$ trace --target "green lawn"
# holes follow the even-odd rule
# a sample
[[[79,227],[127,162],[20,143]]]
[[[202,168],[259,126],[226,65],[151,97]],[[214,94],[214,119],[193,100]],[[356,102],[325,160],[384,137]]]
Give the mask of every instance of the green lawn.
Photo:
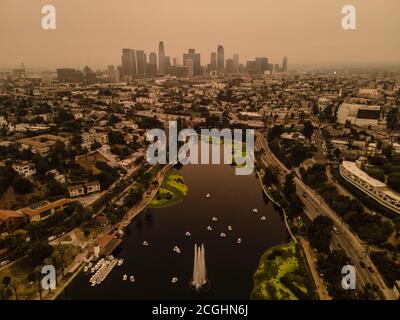
[[[33,286],[28,284],[28,275],[33,272],[33,268],[31,267],[30,262],[26,257],[24,257],[14,264],[10,265],[10,267],[4,269],[0,272],[0,286],[3,286],[0,289],[5,289],[1,282],[4,278],[4,277],[8,276],[14,281],[18,282],[18,298],[21,300],[31,300],[36,298],[38,294],[38,286],[36,282]],[[63,245],[65,251],[64,256],[64,265],[66,266],[70,264],[78,253],[79,253],[79,249],[71,245]],[[12,290],[12,294],[7,299],[15,299],[14,290]],[[58,278],[61,274],[61,271],[58,267],[57,270]],[[58,253],[54,253],[55,255]]]
[[[253,276],[254,284],[254,288],[250,298],[257,300],[290,300],[311,299],[311,294],[309,289],[308,274],[302,271],[299,263],[297,250],[294,242],[288,243],[271,248],[264,253],[260,260],[258,268]]]
[[[185,184],[183,178],[177,170],[170,170],[164,178],[162,185],[154,199],[150,203],[148,207],[151,208],[160,208],[170,206],[176,204],[180,202],[187,196],[188,192],[188,188]]]

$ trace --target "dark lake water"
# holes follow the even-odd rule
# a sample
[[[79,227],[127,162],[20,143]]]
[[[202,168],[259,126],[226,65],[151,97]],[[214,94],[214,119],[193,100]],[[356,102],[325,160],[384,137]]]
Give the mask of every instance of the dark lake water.
[[[158,209],[147,209],[131,223],[123,239],[122,248],[115,257],[126,259],[123,265],[115,268],[101,285],[92,288],[89,283],[89,275],[79,274],[59,298],[64,299],[248,299],[253,287],[252,276],[264,251],[273,246],[288,241],[288,235],[281,217],[274,205],[265,198],[256,175],[236,176],[233,166],[228,165],[187,165],[179,169],[189,189],[188,196],[180,203],[170,207]],[[198,294],[189,287],[193,269],[194,243],[200,244],[204,242],[207,272],[211,287],[208,291]],[[124,274],[135,276],[135,283],[121,280]],[[172,251],[176,245],[182,250],[181,255]],[[172,285],[171,279],[176,276],[180,280]],[[149,242],[148,248],[141,245],[144,240]],[[226,238],[220,238],[221,231],[227,234]],[[242,238],[242,244],[235,243],[238,237]],[[218,222],[211,222],[213,216],[218,217]],[[213,231],[206,231],[208,225],[213,226]],[[192,237],[185,236],[186,231],[191,231]],[[257,214],[252,213],[253,208],[259,209]],[[265,222],[260,219],[263,215],[267,216]],[[227,230],[228,225],[232,226],[232,231]],[[208,192],[212,197],[205,199]]]

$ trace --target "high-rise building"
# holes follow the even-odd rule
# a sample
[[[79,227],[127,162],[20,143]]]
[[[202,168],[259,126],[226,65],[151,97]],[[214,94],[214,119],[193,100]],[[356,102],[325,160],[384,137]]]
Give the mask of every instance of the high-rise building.
[[[147,67],[146,55],[143,50],[136,50],[136,56],[137,70],[136,77],[139,78],[145,78],[146,76],[146,65]]]
[[[235,73],[239,73],[239,54],[234,54],[233,56],[235,71]]]
[[[173,66],[178,66],[179,64],[179,58],[175,57],[174,59],[173,57]]]
[[[155,52],[151,52],[149,55],[149,62],[150,64],[154,64],[157,65],[157,54]]]
[[[275,64],[274,67],[274,71],[276,72],[280,72],[280,65],[279,64]]]
[[[224,49],[222,45],[218,45],[217,52],[217,67],[218,71],[224,71],[225,66],[224,65],[225,61],[224,54]]]
[[[264,74],[264,72],[269,70],[269,67],[268,58],[262,57],[257,57],[255,58],[256,68],[256,74]]]
[[[155,52],[151,52],[149,55],[149,63],[147,64],[146,71],[146,76],[149,77],[156,77],[157,73],[157,56]]]
[[[165,73],[165,66],[164,68],[165,62],[165,51],[163,41],[160,41],[159,44],[158,58],[159,62],[159,73]]]
[[[166,74],[169,74],[170,72],[171,65],[170,56],[165,56],[164,59],[164,72],[162,73]]]
[[[83,80],[83,74],[81,71],[70,68],[64,68],[60,69],[57,69],[57,73],[58,81],[61,82],[82,82]]]
[[[282,67],[282,71],[285,72],[287,72],[288,68],[288,57],[284,56],[286,57],[283,57]]]
[[[216,52],[212,52],[211,54],[210,63],[208,69],[210,71],[215,71],[217,68],[217,54]]]
[[[188,53],[183,54],[183,61],[188,60],[192,60],[193,62],[193,75],[196,76],[201,75],[202,72],[201,67],[201,58],[200,54],[195,52],[195,49],[190,49],[189,48]],[[190,75],[190,70],[189,72],[189,77]]]
[[[231,74],[236,73],[235,62],[234,64],[234,59],[227,59],[226,62],[226,73]]]
[[[122,49],[122,57],[121,76],[125,76],[134,77],[136,74],[136,57],[135,50],[127,48],[123,48],[125,49]]]
[[[189,58],[185,58],[187,59],[184,59],[184,67],[185,65],[188,69],[188,77],[193,77],[194,75],[194,60]]]

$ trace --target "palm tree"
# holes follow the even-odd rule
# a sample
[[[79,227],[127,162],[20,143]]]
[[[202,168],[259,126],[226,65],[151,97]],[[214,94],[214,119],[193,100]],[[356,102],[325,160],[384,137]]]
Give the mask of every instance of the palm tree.
[[[60,257],[60,261],[61,271],[62,278],[64,278],[64,261],[65,249],[61,244],[61,242],[60,242],[56,249]]]
[[[39,266],[37,267],[36,267],[34,271],[35,277],[36,280],[38,285],[39,291],[40,300],[43,300],[42,293],[41,278],[42,274],[41,269],[43,269]]]
[[[44,264],[47,265],[52,265],[53,262],[51,258],[47,258],[44,260]],[[51,290],[51,282],[48,287],[48,289],[49,293],[53,292]]]
[[[15,300],[18,300],[18,293],[17,288],[18,290],[19,282],[17,280],[13,280],[12,282],[12,286],[14,290],[15,296]]]

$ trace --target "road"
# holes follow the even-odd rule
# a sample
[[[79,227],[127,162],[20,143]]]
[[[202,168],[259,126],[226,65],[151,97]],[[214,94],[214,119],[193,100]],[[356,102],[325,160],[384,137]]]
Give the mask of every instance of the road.
[[[331,246],[336,249],[343,249],[350,258],[352,263],[356,269],[358,282],[363,286],[368,283],[372,283],[378,286],[381,290],[381,294],[383,299],[391,300],[395,298],[392,291],[386,287],[382,277],[366,252],[364,244],[356,235],[352,233],[347,225],[343,223],[341,218],[336,215],[316,192],[304,184],[299,177],[295,175],[294,182],[297,188],[298,195],[305,205],[305,211],[311,220],[315,219],[320,214],[331,218],[334,224],[339,229],[339,234],[333,233]],[[267,152],[263,153],[264,161],[275,166],[280,170],[280,180],[291,171],[283,165],[270,150],[268,144],[260,133],[256,131],[256,148],[262,148]],[[362,268],[359,262],[363,262],[366,267]]]

